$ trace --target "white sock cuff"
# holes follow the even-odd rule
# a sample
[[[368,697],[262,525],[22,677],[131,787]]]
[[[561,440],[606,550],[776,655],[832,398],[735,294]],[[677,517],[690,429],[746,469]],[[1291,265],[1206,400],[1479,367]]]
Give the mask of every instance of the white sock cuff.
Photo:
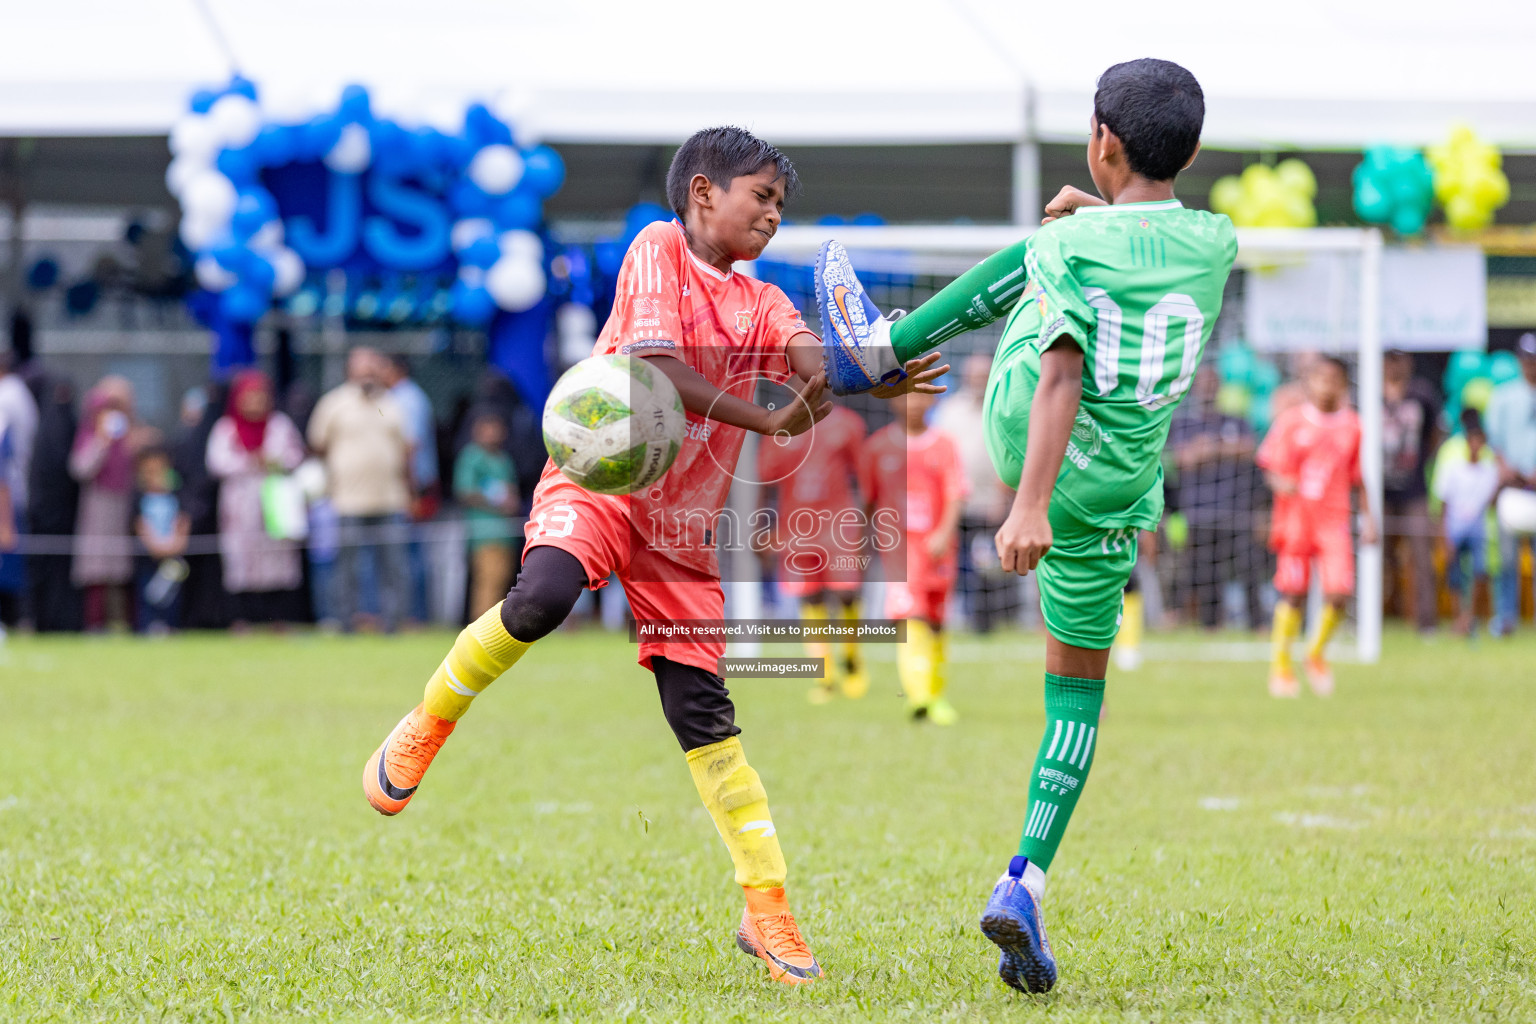
[[[1022,881],[1035,897],[1037,901],[1042,901],[1045,887],[1045,874],[1035,863],[1031,862],[1025,866]]]

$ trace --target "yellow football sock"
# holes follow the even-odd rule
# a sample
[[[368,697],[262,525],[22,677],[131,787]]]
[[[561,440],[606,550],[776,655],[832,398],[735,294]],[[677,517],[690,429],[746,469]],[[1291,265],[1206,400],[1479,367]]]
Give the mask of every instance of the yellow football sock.
[[[829,621],[827,607],[822,603],[803,602],[801,606],[801,619],[809,626],[820,626]],[[805,646],[807,657],[822,658],[826,663],[825,678],[831,680],[833,673],[833,667],[831,663],[831,645],[823,640],[806,641]]]
[[[1324,607],[1319,627],[1306,654],[1310,660],[1321,659],[1327,644],[1344,617],[1344,611],[1331,603],[1327,603]]]
[[[1301,611],[1286,600],[1280,600],[1275,606],[1272,630],[1272,649],[1271,666],[1276,670],[1288,673],[1293,673],[1291,644],[1300,631]]]
[[[910,705],[914,707],[924,706],[931,701],[932,669],[933,646],[931,629],[925,620],[914,618],[906,620],[906,641],[898,645],[897,656],[898,675]]]
[[[691,774],[703,802],[727,847],[735,866],[735,879],[738,884],[757,889],[781,888],[785,881],[787,869],[770,814],[765,790],[756,772],[747,764],[742,746],[737,736],[723,741],[688,751],[686,756]]]
[[[842,644],[841,651],[843,660],[850,674],[857,674],[863,671],[862,655],[859,643],[846,639]],[[845,625],[851,625],[860,618],[861,609],[858,601],[856,600],[841,608],[841,616]]]
[[[1144,629],[1144,600],[1142,594],[1138,592],[1124,594],[1121,624],[1114,642],[1118,646],[1134,650],[1139,647]]]
[[[428,682],[423,701],[427,713],[449,721],[456,721],[467,711],[473,698],[515,664],[532,644],[515,639],[506,630],[501,621],[502,601],[498,603],[461,631],[449,653]]]
[[[931,699],[936,699],[943,695],[947,684],[946,661],[946,651],[947,641],[946,636],[942,631],[930,630],[930,645],[929,688]]]

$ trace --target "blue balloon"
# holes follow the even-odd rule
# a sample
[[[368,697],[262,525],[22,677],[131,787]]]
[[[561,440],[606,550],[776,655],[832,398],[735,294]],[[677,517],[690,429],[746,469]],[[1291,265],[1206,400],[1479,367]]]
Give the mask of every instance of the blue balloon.
[[[541,224],[543,219],[542,204],[536,195],[520,186],[509,195],[495,203],[492,213],[492,218],[500,230],[533,230]]]
[[[60,267],[56,260],[48,256],[44,256],[37,259],[28,270],[27,283],[33,290],[45,290],[57,283],[60,275]]]
[[[491,238],[481,238],[468,245],[460,254],[460,259],[462,263],[483,268],[489,268],[499,260],[501,254],[497,242]]]
[[[322,158],[339,141],[344,123],[336,117],[322,116],[314,119],[302,129],[303,146],[301,152],[312,160]]]
[[[193,93],[189,108],[196,114],[206,114],[219,97],[217,93],[210,89],[200,89]]]
[[[257,89],[254,82],[236,73],[231,79],[226,89],[227,94],[241,95],[253,101],[257,101]]]
[[[454,284],[451,294],[451,306],[454,319],[471,326],[483,326],[491,320],[497,309],[495,302],[489,292],[483,287],[473,288],[459,281]]]
[[[512,145],[512,130],[491,112],[484,104],[477,103],[472,105],[466,110],[465,125],[465,135],[476,149],[493,144]]]
[[[256,258],[254,253],[245,245],[232,242],[228,242],[211,250],[211,254],[220,267],[229,272],[242,276],[252,260]]]
[[[242,149],[226,149],[220,152],[216,160],[217,169],[238,186],[253,182],[257,176],[260,164],[253,147],[249,147]]]
[[[65,293],[65,308],[72,315],[85,315],[90,313],[96,305],[100,297],[100,288],[93,280],[83,280],[69,287]]]
[[[625,238],[631,241],[645,226],[657,221],[670,221],[673,216],[672,211],[658,204],[649,202],[642,202],[634,205],[627,211],[625,219]]]
[[[343,89],[340,97],[339,112],[342,119],[351,122],[365,122],[372,119],[369,91],[364,87],[356,84],[350,84]]]
[[[242,284],[230,288],[223,292],[220,298],[220,310],[225,317],[233,322],[249,324],[258,321],[268,308],[269,300],[259,292]]]
[[[238,287],[247,287],[270,300],[275,280],[275,271],[271,263],[257,254],[252,254],[251,258],[240,274]]]
[[[594,255],[596,266],[600,274],[611,281],[617,277],[628,247],[628,242],[615,239],[600,239],[594,243]]]
[[[456,215],[460,217],[481,217],[491,215],[493,199],[466,178],[455,183],[449,194],[449,202]]]
[[[855,226],[882,226],[886,223],[885,219],[876,213],[870,212],[864,212],[854,216],[850,223]]]
[[[842,226],[847,224],[846,218],[839,214],[827,214],[818,219],[817,224],[821,226]]]
[[[278,215],[277,204],[265,189],[254,188],[241,191],[238,196],[235,211],[231,220],[231,226],[238,237],[249,237]]]
[[[375,121],[369,128],[370,142],[374,166],[387,171],[405,171],[416,165],[416,154],[410,134],[392,121]]]
[[[557,192],[563,183],[565,174],[563,161],[557,152],[547,145],[541,145],[523,153],[524,172],[521,184],[531,189],[542,198],[547,198]]]
[[[299,130],[281,125],[269,124],[262,128],[250,148],[259,167],[278,166],[292,162],[297,154],[301,142]]]

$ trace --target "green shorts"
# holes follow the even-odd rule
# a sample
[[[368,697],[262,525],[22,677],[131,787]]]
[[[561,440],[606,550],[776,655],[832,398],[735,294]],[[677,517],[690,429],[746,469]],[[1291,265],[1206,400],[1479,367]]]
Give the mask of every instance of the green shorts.
[[[1048,512],[1054,543],[1037,566],[1037,581],[1041,597],[1042,616],[1051,635],[1067,645],[1098,650],[1110,648],[1119,629],[1124,591],[1136,563],[1139,529],[1132,527],[1106,529],[1085,524],[1060,503],[1053,501]]]

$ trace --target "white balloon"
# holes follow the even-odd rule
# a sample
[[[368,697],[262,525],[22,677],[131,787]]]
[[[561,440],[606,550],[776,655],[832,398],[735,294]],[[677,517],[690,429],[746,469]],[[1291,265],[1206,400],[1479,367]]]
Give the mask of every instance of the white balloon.
[[[371,164],[371,144],[367,129],[361,125],[353,123],[343,127],[339,140],[324,157],[324,163],[329,169],[342,174],[360,174]]]
[[[172,160],[168,166],[165,179],[168,190],[180,200],[189,183],[199,174],[211,169],[211,164],[188,155],[181,155]]]
[[[541,265],[533,260],[502,257],[486,272],[485,287],[501,308],[515,312],[526,310],[537,304],[544,296],[546,289],[546,278]]]
[[[208,249],[228,228],[228,221],[211,221],[184,213],[179,229],[179,235],[185,245],[193,252]]]
[[[541,238],[534,232],[522,229],[516,229],[501,233],[497,240],[501,253],[505,256],[542,263],[544,256],[544,246]]]
[[[306,268],[302,259],[294,250],[284,247],[272,252],[268,257],[274,269],[274,294],[278,297],[286,297],[294,292],[302,285],[305,278]]]
[[[523,174],[523,161],[519,153],[510,146],[497,144],[483,147],[472,158],[467,170],[469,178],[483,191],[490,195],[505,195],[515,187]]]
[[[208,119],[215,130],[219,141],[225,148],[239,149],[248,146],[256,137],[262,125],[261,112],[256,103],[244,96],[236,94],[228,94],[215,101],[208,114]]]
[[[207,116],[188,114],[179,119],[173,126],[169,138],[169,147],[174,155],[181,158],[189,158],[195,161],[211,163],[220,146],[219,133]]]
[[[234,212],[237,200],[237,191],[228,178],[214,170],[202,170],[187,182],[182,197],[184,211],[194,219],[207,222],[227,223]]]
[[[425,124],[450,137],[456,137],[463,134],[465,125],[465,109],[463,105],[446,99],[437,99],[424,105],[423,113]]]
[[[494,233],[494,223],[486,218],[467,218],[455,222],[451,229],[450,240],[452,249],[458,253],[480,239],[492,237]]]
[[[195,260],[194,271],[198,283],[205,289],[215,292],[222,292],[239,281],[237,275],[225,269],[210,255],[204,255]]]
[[[281,221],[274,218],[253,233],[248,242],[249,247],[259,253],[270,254],[282,248],[284,241],[284,228]]]

